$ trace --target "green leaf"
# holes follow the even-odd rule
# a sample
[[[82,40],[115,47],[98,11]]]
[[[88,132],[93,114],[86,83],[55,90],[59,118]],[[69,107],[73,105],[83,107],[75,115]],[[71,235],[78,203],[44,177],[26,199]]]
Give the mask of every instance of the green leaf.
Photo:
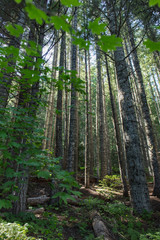
[[[21,4],[22,0],[15,0],[15,2],[19,4],[20,2]]]
[[[11,201],[3,199],[1,200],[0,201],[0,209],[4,208],[8,209],[12,207]]]
[[[37,175],[40,179],[40,177],[47,179],[49,179],[51,176],[50,172],[46,171],[39,171]]]
[[[106,24],[102,23],[102,24],[99,23],[100,19],[101,18],[97,18],[92,22],[90,22],[88,28],[91,29],[92,33],[95,34],[99,35],[104,32],[106,31]]]
[[[23,29],[22,26],[21,26],[17,24],[9,24],[6,26],[4,27],[9,31],[12,36],[18,37],[23,33]]]
[[[116,35],[113,35],[109,36],[101,36],[100,40],[98,41],[98,45],[100,46],[102,50],[106,52],[106,51],[111,50],[116,50],[117,45],[118,46],[122,46],[122,39],[118,37],[114,36]]]
[[[35,19],[38,24],[42,25],[44,19],[45,22],[48,22],[48,17],[45,12],[37,8],[34,4],[30,3],[27,3],[27,6],[25,8],[26,12],[27,12],[30,19]]]
[[[1,131],[0,134],[0,138],[5,139],[7,138],[7,134],[5,132]]]
[[[144,46],[145,44],[147,48],[149,48],[151,52],[156,51],[158,51],[156,50],[160,51],[160,41],[158,42],[154,42],[148,39],[144,42]]]
[[[71,28],[71,27],[66,21],[64,16],[63,15],[61,16],[52,16],[50,22],[53,23],[56,29],[57,30],[61,29],[67,32],[70,32]]]
[[[90,42],[91,41],[86,41],[82,38],[73,37],[74,41],[73,39],[73,44],[75,45],[79,45],[80,50],[81,49],[84,49],[89,50]]]
[[[150,7],[156,5],[157,4],[160,8],[160,0],[150,0],[149,3],[149,5]]]
[[[5,174],[7,178],[12,177],[16,174],[14,174],[15,172],[12,168],[8,168],[7,167],[6,172]]]
[[[76,201],[74,197],[73,198],[70,194],[63,192],[59,192],[57,193],[53,196],[51,197],[53,198],[57,198],[58,197],[67,204],[67,199],[72,199],[70,200]]]
[[[61,3],[66,6],[69,7],[73,6],[77,7],[81,5],[81,3],[77,0],[61,0]]]

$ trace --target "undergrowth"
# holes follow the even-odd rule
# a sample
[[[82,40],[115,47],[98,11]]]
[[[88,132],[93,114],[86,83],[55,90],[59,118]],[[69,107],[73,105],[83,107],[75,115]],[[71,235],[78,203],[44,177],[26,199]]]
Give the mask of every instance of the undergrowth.
[[[123,203],[119,201],[115,201],[112,203],[107,202],[107,203],[103,200],[95,198],[89,197],[89,198],[85,200],[84,205],[90,212],[92,209],[96,210],[100,213],[106,224],[112,231],[117,237],[117,239],[121,240],[125,239],[130,240],[146,240],[151,239],[160,240],[160,228],[158,229],[154,226],[154,222],[152,218],[152,213],[148,213],[144,212],[141,217],[137,217],[132,214],[132,208],[127,206]]]

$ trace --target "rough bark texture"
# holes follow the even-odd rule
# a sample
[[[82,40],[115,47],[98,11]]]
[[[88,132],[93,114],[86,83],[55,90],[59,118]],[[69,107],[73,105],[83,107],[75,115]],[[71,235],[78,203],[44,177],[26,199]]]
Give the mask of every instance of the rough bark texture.
[[[87,187],[88,188],[90,184],[90,149],[89,140],[90,142],[89,135],[89,130],[90,132],[89,125],[89,96],[88,79],[88,67],[87,56],[87,52],[85,49],[85,73],[86,89],[86,114],[85,131],[85,187]]]
[[[27,140],[25,137],[27,131],[31,135],[34,129],[35,119],[39,101],[38,93],[39,91],[39,79],[30,88],[30,86],[27,82],[27,78],[26,81],[22,82],[20,85],[20,90],[17,110],[20,110],[21,118],[19,122],[20,125],[23,120],[23,115],[24,117],[27,112],[27,114],[33,121],[32,126],[28,126],[27,122],[26,125],[25,133],[17,136],[17,141],[19,144],[23,144],[23,146],[20,150],[18,154],[23,156],[23,161],[27,162],[29,160],[30,156],[30,155],[27,151],[25,144]],[[15,214],[19,214],[18,213],[26,210],[26,202],[28,186],[29,172],[28,166],[24,166],[24,164],[16,162],[16,171],[20,173],[22,175],[17,179],[15,179],[15,184],[17,184],[18,190],[19,191],[14,193],[18,198],[18,200],[14,202],[13,207],[13,211]],[[38,40],[38,43],[41,47],[43,46],[44,33],[44,29],[45,25],[44,24],[40,27],[40,31],[38,37],[35,33],[35,26],[33,22],[31,22],[29,38],[29,40],[35,41]],[[39,58],[43,57],[42,56],[42,48],[39,51]],[[33,59],[33,64],[30,70],[32,70],[34,66],[35,63]],[[25,110],[25,115],[23,111],[21,113],[21,110]],[[37,44],[37,52],[39,48]],[[29,66],[25,66],[26,69]],[[40,72],[40,69],[36,69],[39,70]]]
[[[117,147],[118,155],[119,165],[120,173],[123,185],[123,194],[124,196],[128,196],[128,188],[126,179],[125,168],[125,157],[124,150],[122,145],[122,141],[120,129],[119,124],[117,111],[115,103],[115,100],[112,91],[111,81],[109,71],[107,57],[105,54],[106,68],[108,81],[110,97],[112,112],[114,126],[116,138]]]
[[[52,82],[50,87],[50,91],[48,99],[48,106],[46,110],[45,124],[44,129],[45,127],[45,138],[43,144],[43,149],[48,149],[51,153],[53,149],[53,146],[52,141],[54,137],[53,138],[53,133],[55,128],[53,127],[54,123],[53,124],[54,112],[54,107],[55,92],[53,84],[53,82]],[[52,66],[52,78],[55,79],[56,79],[56,72],[54,68],[57,67],[58,55],[58,43],[57,43],[54,48],[54,52]],[[56,38],[58,38],[57,33],[56,34]],[[56,122],[56,117],[55,120]]]
[[[94,163],[94,151],[93,136],[92,119],[92,93],[91,78],[90,60],[90,54],[88,50],[88,70],[89,86],[89,113],[90,111],[89,118],[89,128],[90,126],[89,137],[90,141],[89,142],[90,148],[89,146],[90,150],[90,175],[93,175]]]
[[[31,206],[35,206],[47,203],[48,201],[49,203],[50,197],[48,197],[45,195],[42,196],[30,198],[27,199],[27,204]]]
[[[133,102],[130,85],[128,77],[127,67],[124,58],[124,52],[122,47],[117,47],[117,49],[114,53],[115,62],[117,75],[119,94],[121,111],[122,115],[123,127],[125,140],[126,156],[127,157],[128,173],[130,187],[131,199],[134,210],[140,213],[145,209],[150,212],[150,208],[149,195],[146,180],[145,173],[142,162],[142,155],[141,151],[139,138],[138,133],[138,126],[134,108]]]
[[[142,112],[144,120],[145,129],[146,129],[147,140],[149,152],[150,159],[152,164],[154,176],[154,184],[153,195],[160,197],[160,178],[159,167],[156,152],[156,145],[154,140],[154,136],[152,124],[147,101],[146,97],[145,90],[143,82],[143,78],[136,49],[135,48],[135,43],[133,33],[129,19],[128,18],[127,23],[129,33],[131,45],[134,50],[132,53],[133,59],[134,64],[137,76],[137,80],[139,95],[141,103]]]
[[[55,156],[57,157],[61,157],[63,156],[62,141],[62,111],[63,95],[63,91],[60,87],[58,90],[57,99],[57,107],[56,112],[57,110],[56,121],[56,145]],[[66,33],[62,32],[61,46],[60,57],[60,64],[61,70],[59,72],[59,81],[63,82],[62,77],[61,79],[61,75],[63,72],[64,65],[65,53],[65,34]]]
[[[142,152],[143,160],[145,168],[146,169],[148,169],[148,172],[151,176],[152,174],[151,165],[150,160],[148,148],[146,134],[146,130],[144,124],[142,111],[141,106],[141,102],[139,96],[139,92],[137,83],[137,79],[133,62],[131,54],[130,55],[129,54],[131,51],[131,47],[129,43],[129,38],[128,41],[125,40],[125,46],[126,52],[129,57],[128,56],[128,61],[129,65],[128,68],[131,72],[132,79],[131,77],[130,80],[132,92],[132,96],[135,104],[135,111],[138,122],[139,131],[140,141]]]
[[[71,88],[71,99],[70,118],[70,125],[69,140],[68,159],[68,164],[67,168],[69,172],[73,172],[74,171],[75,159],[75,148],[76,142],[77,124],[76,116],[77,106],[77,96],[76,91],[74,85],[74,83],[72,83]],[[71,49],[71,70],[76,71],[77,69],[77,46],[72,44]],[[76,31],[77,27],[77,12],[76,10],[73,21],[73,27]],[[73,81],[75,78],[76,77],[73,77]]]
[[[94,229],[95,236],[101,239],[101,238],[105,240],[115,240],[115,239],[109,230],[106,226],[99,213],[95,211],[94,211],[90,213],[90,217],[92,221],[93,231]]]
[[[130,187],[131,202],[135,212],[142,213],[144,209],[150,212],[151,208],[149,198],[149,194],[146,179],[145,173],[142,161],[142,156],[139,137],[138,132],[138,126],[134,107],[129,79],[129,75],[127,69],[123,47],[117,47],[114,53],[114,56],[116,71],[118,86],[120,106],[120,109],[122,117],[123,128],[127,162],[129,183]],[[118,11],[117,9],[115,10],[113,2],[110,0],[106,1],[108,13],[109,22],[109,26],[111,34],[115,34],[119,36],[119,31],[117,27],[118,22],[116,22]]]
[[[97,44],[96,48],[96,52],[97,68],[97,79],[99,87],[99,121],[99,136],[100,152],[101,170],[101,179],[105,178],[104,177],[107,173],[107,162],[105,148],[105,134],[104,117],[104,108],[103,99],[102,84],[101,73],[101,69],[100,54],[99,47]]]

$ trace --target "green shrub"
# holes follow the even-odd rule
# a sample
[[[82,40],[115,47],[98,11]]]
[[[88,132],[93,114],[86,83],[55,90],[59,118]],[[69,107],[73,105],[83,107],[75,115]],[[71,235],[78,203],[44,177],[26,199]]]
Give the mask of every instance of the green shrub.
[[[160,240],[160,232],[156,232],[154,233],[141,234],[140,236],[140,240],[149,240],[147,239],[154,240]]]
[[[15,222],[13,223],[6,222],[2,220],[0,220],[0,240],[5,240],[3,239],[12,240],[35,240],[35,238],[31,237],[27,237],[27,235],[26,235],[28,231],[28,224],[24,224],[23,226],[18,223]]]
[[[104,188],[119,189],[123,188],[122,187],[120,176],[116,175],[107,175],[103,178],[104,179],[99,181],[99,185]]]

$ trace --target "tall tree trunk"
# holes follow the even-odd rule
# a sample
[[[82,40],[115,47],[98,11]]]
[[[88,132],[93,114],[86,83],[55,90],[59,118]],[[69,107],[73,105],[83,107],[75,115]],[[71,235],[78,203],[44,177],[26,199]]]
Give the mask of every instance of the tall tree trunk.
[[[99,130],[100,148],[100,152],[101,170],[101,176],[100,174],[101,179],[103,179],[107,173],[107,162],[105,148],[105,134],[104,117],[104,108],[103,99],[102,84],[101,73],[101,69],[100,52],[98,44],[96,47],[96,52],[97,70],[97,78],[99,89]]]
[[[62,32],[61,46],[60,57],[60,68],[61,68],[59,72],[59,81],[62,82],[62,83],[58,85],[61,86],[58,88],[57,101],[57,107],[56,112],[57,110],[56,121],[56,145],[55,156],[58,157],[63,157],[62,142],[62,111],[63,91],[62,87],[63,83],[62,77],[61,74],[63,73],[64,69],[65,51],[65,40],[66,42],[65,32]],[[62,166],[62,161],[61,164]]]
[[[118,47],[114,52],[114,57],[117,77],[119,96],[120,105],[120,109],[122,116],[123,129],[124,133],[124,138],[126,153],[128,171],[128,175],[130,188],[131,202],[134,209],[136,213],[142,213],[144,209],[150,212],[151,208],[149,198],[149,194],[146,179],[145,173],[142,161],[142,156],[139,137],[138,132],[138,126],[134,107],[131,90],[129,79],[129,75],[127,69],[123,47]],[[111,34],[115,34],[119,36],[119,31],[117,27],[118,22],[116,22],[117,18],[117,11],[115,10],[113,2],[110,0],[106,1],[108,13],[109,22],[109,26]]]
[[[87,56],[87,52],[85,49],[85,73],[86,89],[86,111],[85,116],[86,114],[85,131],[85,187],[89,187],[90,183],[90,150],[89,146],[90,148],[89,141],[90,140],[89,138],[90,134],[89,129],[90,131],[89,126],[89,95],[88,78],[88,67]]]
[[[93,176],[94,172],[94,151],[93,136],[92,119],[92,94],[91,90],[92,92],[91,81],[91,77],[90,60],[90,53],[88,50],[88,72],[89,88],[89,113],[90,111],[89,118],[89,129],[90,127],[89,136],[89,143],[90,147],[89,145],[90,153],[90,175]]]
[[[127,67],[124,58],[125,58],[123,48],[118,46],[114,54],[117,75],[119,94],[120,92],[120,104],[122,116],[124,134],[125,138],[125,144],[127,161],[128,169],[129,182],[130,186],[131,199],[134,210],[141,214],[145,208],[148,212],[151,209],[149,199],[149,195],[146,180],[145,173],[142,162],[142,155],[141,151],[139,138],[138,133],[138,127],[134,108],[132,96],[128,76]]]
[[[128,56],[129,67],[127,68],[131,69],[132,77],[130,80],[132,92],[132,96],[135,103],[135,111],[138,122],[139,131],[140,141],[142,152],[143,160],[145,167],[145,169],[149,169],[148,170],[147,174],[152,175],[152,170],[150,162],[150,158],[148,148],[147,140],[146,135],[146,131],[143,119],[143,116],[141,107],[141,103],[139,95],[139,91],[137,82],[137,78],[134,65],[133,66],[133,62],[131,54],[129,55],[129,52],[131,52],[131,47],[128,39],[128,45],[125,39],[125,44],[126,52]],[[128,46],[129,44],[129,48],[128,50]]]
[[[45,124],[44,129],[45,127],[45,138],[43,144],[43,149],[48,149],[52,154],[53,148],[53,144],[52,140],[54,137],[53,138],[53,133],[55,129],[53,120],[54,116],[54,110],[55,106],[54,105],[55,95],[55,91],[53,82],[51,82],[50,88],[50,92],[48,98],[48,106],[46,110]],[[55,68],[57,67],[58,57],[58,43],[57,43],[54,48],[54,52],[52,66],[52,78],[55,79],[56,79],[57,76]],[[55,38],[58,38],[58,34],[56,32],[55,34]],[[56,123],[56,119],[55,117],[55,121]]]
[[[71,85],[71,99],[70,118],[70,125],[69,140],[68,159],[68,164],[67,168],[69,172],[73,172],[75,167],[75,153],[77,128],[77,121],[76,117],[77,105],[77,94],[74,85],[74,80],[76,80],[76,75],[75,77],[73,73],[72,79],[73,83]],[[77,69],[77,46],[72,43],[71,50],[71,69],[72,71],[76,71]],[[76,32],[77,28],[77,9],[75,9],[76,12],[75,13],[73,20],[73,28]],[[72,9],[74,10],[74,8]]]
[[[147,101],[146,97],[145,90],[143,82],[143,79],[140,66],[139,61],[137,54],[136,48],[135,47],[135,43],[133,33],[129,19],[127,19],[127,24],[129,32],[130,39],[131,45],[134,50],[132,53],[133,57],[133,60],[137,76],[137,81],[139,93],[139,95],[141,102],[142,113],[143,115],[146,132],[150,159],[152,164],[154,176],[154,184],[153,195],[160,197],[160,178],[159,167],[156,152],[156,145],[155,143],[153,129]]]
[[[18,105],[18,110],[20,110],[21,116],[21,120],[19,121],[22,121],[24,112],[23,110],[28,111],[27,113],[30,118],[32,118],[32,126],[28,125],[28,123],[26,123],[26,129],[24,129],[24,134],[20,135],[19,135],[17,139],[18,143],[23,144],[19,154],[24,158],[23,161],[26,162],[29,160],[30,156],[28,152],[28,150],[25,145],[27,141],[25,137],[27,131],[29,135],[33,133],[36,114],[39,103],[39,99],[38,95],[39,91],[39,78],[32,86],[32,87],[27,83],[27,79],[25,79],[26,81],[21,82],[20,91]],[[13,207],[13,211],[16,215],[17,214],[22,211],[25,211],[26,207],[26,200],[28,187],[29,171],[29,170],[26,163],[26,165],[21,163],[17,163],[17,167],[16,171],[20,173],[22,175],[17,179],[17,182],[18,192],[14,194],[18,197],[17,201],[14,202]],[[41,49],[36,51],[39,52],[39,58],[43,57],[42,56],[42,49],[44,36],[44,32],[45,24],[44,24],[40,27],[40,31],[38,36],[35,33],[35,26],[33,22],[31,22],[31,27],[30,31],[29,40],[36,41],[37,37],[38,37],[38,44],[40,45]],[[32,71],[35,64],[33,61],[33,64],[30,70]],[[37,46],[37,49],[39,49],[39,46]],[[36,69],[39,70],[40,73],[40,69]],[[24,114],[24,118],[25,120],[25,116]],[[22,109],[22,114],[21,112]]]
[[[112,89],[110,75],[108,65],[107,57],[105,54],[106,68],[108,81],[110,97],[112,112],[114,126],[116,137],[117,148],[118,154],[119,165],[120,173],[123,185],[123,195],[127,197],[128,195],[128,188],[126,179],[125,168],[125,156],[123,147],[122,142],[120,129],[118,120],[118,116],[116,108],[114,96],[112,92]]]
[[[105,87],[104,80],[102,80],[102,86],[103,100],[103,104],[104,110],[103,108],[104,114],[104,131],[105,129],[104,134],[105,146],[105,150],[107,161],[107,174],[110,175],[111,175],[112,171],[111,155],[110,150],[110,142],[109,138],[108,123],[107,119],[106,104],[105,91]]]

